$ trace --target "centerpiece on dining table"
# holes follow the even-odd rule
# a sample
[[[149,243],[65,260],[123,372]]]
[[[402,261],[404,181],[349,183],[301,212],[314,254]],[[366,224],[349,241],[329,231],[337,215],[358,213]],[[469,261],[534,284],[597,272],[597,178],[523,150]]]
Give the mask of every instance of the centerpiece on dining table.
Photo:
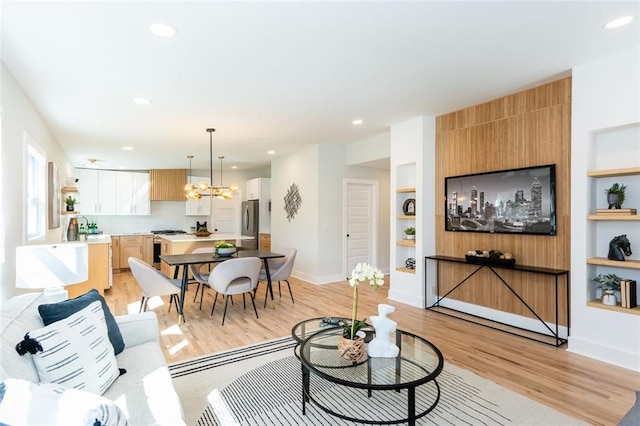
[[[338,346],[339,355],[343,358],[353,362],[359,362],[364,358],[366,351],[364,339],[365,333],[361,330],[367,325],[366,318],[358,321],[358,308],[359,286],[362,282],[368,281],[371,286],[375,289],[384,284],[384,276],[380,269],[374,267],[366,263],[358,263],[347,280],[353,289],[353,305],[352,318],[350,323],[342,319],[340,323],[343,329],[343,336],[339,339]]]
[[[225,241],[220,241],[215,245],[215,249],[214,253],[216,257],[228,257],[234,254],[237,250],[235,244]]]

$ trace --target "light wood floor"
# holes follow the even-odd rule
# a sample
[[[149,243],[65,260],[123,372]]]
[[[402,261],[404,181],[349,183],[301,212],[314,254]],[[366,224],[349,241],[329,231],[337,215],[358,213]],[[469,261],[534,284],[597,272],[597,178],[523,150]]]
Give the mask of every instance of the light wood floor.
[[[389,303],[397,307],[391,318],[398,322],[398,327],[422,336],[434,343],[442,352],[447,362],[474,372],[503,386],[562,412],[593,424],[615,425],[634,403],[636,390],[640,390],[640,374],[568,352],[565,347],[557,348],[422,309],[387,300],[388,283],[376,290],[364,285],[360,291],[359,318],[376,315],[378,303]],[[351,316],[352,302],[352,288],[345,282],[317,286],[295,279],[291,280],[295,301],[293,305],[284,282],[282,298],[278,298],[277,283],[275,307],[263,307],[265,285],[260,284],[257,300],[259,320],[255,316],[250,304],[245,312],[238,296],[234,306],[229,306],[225,325],[221,327],[222,305],[219,300],[214,315],[210,316],[214,293],[207,288],[202,311],[193,300],[196,285],[190,286],[185,303],[186,322],[178,327],[175,306],[168,314],[168,297],[160,301],[161,305],[152,309],[159,317],[161,335],[160,340],[167,362],[175,362],[222,350],[289,335],[293,325],[307,318],[330,316]],[[114,286],[104,295],[115,316],[135,311],[139,309],[140,290],[129,272],[114,274]],[[153,305],[153,299],[149,304],[149,310]]]

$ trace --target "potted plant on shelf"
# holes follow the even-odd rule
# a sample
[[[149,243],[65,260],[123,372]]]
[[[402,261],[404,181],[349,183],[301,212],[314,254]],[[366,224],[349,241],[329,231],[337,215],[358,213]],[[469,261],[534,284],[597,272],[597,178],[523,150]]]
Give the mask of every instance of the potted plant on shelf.
[[[66,211],[71,212],[73,212],[75,209],[75,204],[79,203],[78,202],[75,198],[71,196],[67,196],[64,200],[64,201],[66,205]]]
[[[626,185],[617,183],[614,183],[611,187],[606,189],[607,197],[608,209],[620,209],[622,204],[625,199],[625,195]]]
[[[405,238],[408,240],[415,240],[415,228],[413,227],[408,227],[404,230],[405,236]]]
[[[358,263],[347,280],[354,290],[352,316],[351,323],[341,319],[340,324],[343,329],[343,334],[338,343],[338,351],[340,356],[352,362],[358,362],[363,359],[366,352],[363,335],[358,333],[363,327],[367,326],[366,322],[366,318],[359,320],[357,318],[359,287],[360,283],[366,281],[375,289],[384,284],[384,276],[380,269],[373,267],[366,263]]]
[[[616,305],[617,303],[615,292],[620,290],[620,284],[621,278],[614,274],[600,274],[592,279],[592,280],[597,282],[596,288],[602,289],[602,303],[606,305]]]

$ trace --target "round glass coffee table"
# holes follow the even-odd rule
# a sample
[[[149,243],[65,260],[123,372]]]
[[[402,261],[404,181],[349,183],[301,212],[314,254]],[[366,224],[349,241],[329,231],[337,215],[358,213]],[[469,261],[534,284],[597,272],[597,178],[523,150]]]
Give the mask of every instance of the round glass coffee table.
[[[372,424],[388,424],[407,423],[413,426],[417,420],[432,411],[440,400],[440,388],[436,379],[443,369],[443,356],[437,347],[419,336],[400,330],[395,331],[395,343],[400,349],[398,357],[392,358],[368,358],[364,361],[355,364],[340,357],[337,350],[338,341],[342,335],[342,328],[335,327],[306,334],[300,346],[299,355],[302,365],[302,412],[306,415],[306,404],[311,403],[328,413],[339,418],[351,421]]]

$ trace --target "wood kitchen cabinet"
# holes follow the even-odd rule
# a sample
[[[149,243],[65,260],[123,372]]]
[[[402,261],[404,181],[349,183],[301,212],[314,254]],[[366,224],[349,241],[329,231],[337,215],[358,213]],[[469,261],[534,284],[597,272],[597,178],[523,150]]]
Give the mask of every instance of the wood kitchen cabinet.
[[[77,284],[65,287],[68,292],[68,296],[70,299],[81,295],[92,289],[96,289],[100,294],[104,294],[104,290],[110,288],[110,280],[109,243],[92,243],[88,245],[88,280],[82,283]]]
[[[111,237],[112,243],[112,268],[115,270],[120,269],[120,237],[118,236],[113,236]]]
[[[271,235],[269,234],[265,234],[261,233],[260,235],[259,233],[259,249],[262,250],[267,251],[271,251]]]
[[[142,260],[148,264],[153,265],[153,235],[143,235],[142,238]]]
[[[184,186],[187,182],[187,169],[153,169],[149,171],[150,183],[150,201],[185,201],[184,190]]]
[[[129,235],[125,236],[120,236],[120,259],[119,268],[129,268],[128,259],[130,257],[135,257],[139,259],[143,259],[143,236],[139,235]]]

